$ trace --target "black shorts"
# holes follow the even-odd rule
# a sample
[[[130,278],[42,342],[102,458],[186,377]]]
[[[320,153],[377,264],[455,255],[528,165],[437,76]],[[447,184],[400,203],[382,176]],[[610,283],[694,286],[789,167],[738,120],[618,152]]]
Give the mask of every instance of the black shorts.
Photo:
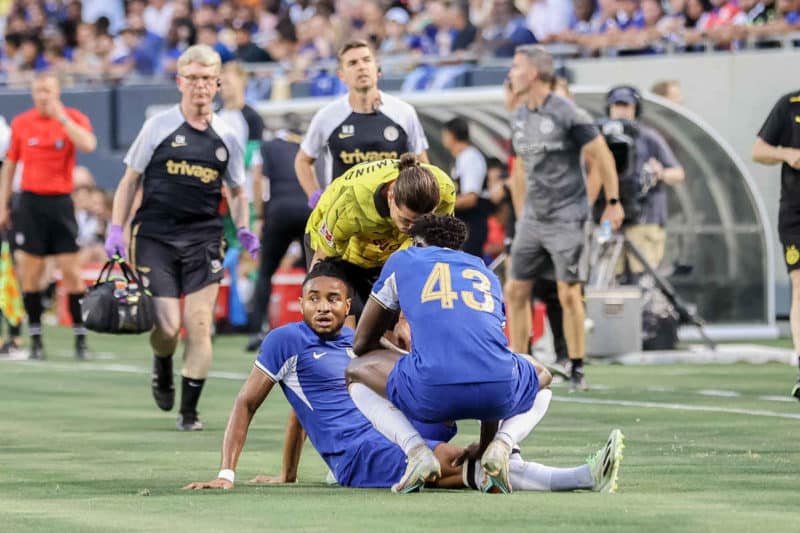
[[[131,243],[129,257],[142,279],[142,283],[156,297],[170,297],[175,298],[198,291],[214,283],[219,283],[224,276],[222,239],[219,235],[212,238],[188,241],[169,241],[140,236],[136,236]]]
[[[783,247],[783,257],[788,272],[791,272],[800,268],[800,235],[795,236],[782,234],[780,237],[781,243]]]
[[[14,246],[32,255],[39,256],[45,256],[74,253],[80,249],[77,243],[78,229],[73,202],[70,195],[40,195],[29,192],[23,192],[18,195],[16,206],[12,209],[13,236]]]
[[[350,296],[352,299],[350,314],[359,319],[371,292],[374,284],[377,280],[381,272],[382,267],[367,268],[358,266],[343,260],[341,260],[340,266],[351,289]],[[304,252],[307,271],[314,254],[314,252],[310,245],[309,235],[305,233],[303,242],[304,244]]]

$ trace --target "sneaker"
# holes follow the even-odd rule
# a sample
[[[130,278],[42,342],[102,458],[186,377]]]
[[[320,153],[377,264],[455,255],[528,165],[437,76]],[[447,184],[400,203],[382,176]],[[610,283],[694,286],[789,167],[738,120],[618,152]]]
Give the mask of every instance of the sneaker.
[[[552,373],[551,374],[560,376],[568,380],[571,376],[569,371],[570,365],[568,357],[557,357],[555,361],[551,363],[544,364],[545,368]]]
[[[259,350],[262,343],[265,337],[264,333],[257,333],[259,334],[254,334],[249,337],[247,343],[245,347],[245,352],[255,352]]]
[[[34,360],[44,360],[45,358],[44,350],[42,341],[40,337],[31,337],[31,343],[29,359]]]
[[[796,399],[800,400],[800,377],[799,375],[797,382],[794,386],[792,390],[791,395],[795,397]]]
[[[199,419],[197,413],[180,413],[175,424],[178,431],[203,431],[203,424]]]
[[[76,359],[81,360],[86,360],[88,357],[88,348],[85,335],[79,335],[75,337],[75,355]]]
[[[13,340],[9,340],[4,343],[0,347],[0,356],[3,356],[11,358],[19,354],[23,351],[21,347],[17,342]]]
[[[169,411],[173,408],[175,400],[175,390],[173,380],[172,357],[153,357],[153,370],[151,386],[153,397],[158,407],[164,411]]]
[[[487,476],[486,482],[481,488],[483,492],[495,492],[498,490],[506,495],[513,491],[509,480],[509,461],[512,450],[510,446],[503,440],[496,438],[489,444],[481,459],[481,465]]]
[[[573,367],[571,373],[570,379],[571,385],[570,391],[573,392],[577,390],[583,391],[587,391],[589,388],[585,378],[585,375],[583,367]]]
[[[411,450],[408,456],[406,469],[402,479],[391,487],[391,492],[404,494],[421,490],[427,480],[433,481],[441,477],[441,468],[440,464],[430,448],[425,444],[420,444]]]
[[[623,458],[624,442],[624,436],[619,429],[614,429],[609,436],[608,440],[604,448],[600,449],[595,455],[587,459],[595,484],[592,490],[607,493],[615,493],[618,487],[617,484],[620,465]]]

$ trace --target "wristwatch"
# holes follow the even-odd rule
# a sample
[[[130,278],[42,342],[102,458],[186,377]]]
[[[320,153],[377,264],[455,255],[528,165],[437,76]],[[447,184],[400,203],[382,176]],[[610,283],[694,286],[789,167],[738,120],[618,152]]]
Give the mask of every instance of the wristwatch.
[[[619,198],[615,198],[617,197],[613,198],[609,198],[607,199],[607,203],[610,205],[615,205],[619,203]]]

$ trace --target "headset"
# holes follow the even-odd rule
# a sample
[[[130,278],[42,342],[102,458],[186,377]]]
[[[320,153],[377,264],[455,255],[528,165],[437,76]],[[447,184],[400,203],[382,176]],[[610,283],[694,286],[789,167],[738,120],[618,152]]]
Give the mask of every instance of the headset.
[[[641,116],[643,102],[641,93],[639,91],[636,87],[629,85],[619,85],[611,88],[606,94],[606,106],[605,111],[607,116],[609,115],[612,97],[618,94],[625,94],[633,97],[635,105],[635,116],[637,119]]]

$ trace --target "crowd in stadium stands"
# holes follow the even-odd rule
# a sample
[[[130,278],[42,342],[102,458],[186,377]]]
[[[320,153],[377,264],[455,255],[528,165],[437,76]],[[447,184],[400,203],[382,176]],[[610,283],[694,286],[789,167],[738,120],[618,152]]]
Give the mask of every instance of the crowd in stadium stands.
[[[345,39],[362,38],[372,42],[384,57],[397,56],[408,60],[400,63],[412,73],[405,89],[446,84],[458,71],[452,68],[468,57],[510,57],[516,45],[536,42],[576,44],[580,55],[656,54],[672,51],[780,46],[779,37],[800,29],[800,0],[421,0],[0,0],[0,26],[5,38],[0,60],[0,76],[6,84],[24,83],[37,71],[50,68],[76,81],[174,75],[177,56],[192,43],[206,43],[217,49],[224,61],[235,59],[250,63],[273,63],[287,81],[332,75],[311,66],[334,58],[336,49]],[[431,57],[448,60],[436,69],[423,63]]]

